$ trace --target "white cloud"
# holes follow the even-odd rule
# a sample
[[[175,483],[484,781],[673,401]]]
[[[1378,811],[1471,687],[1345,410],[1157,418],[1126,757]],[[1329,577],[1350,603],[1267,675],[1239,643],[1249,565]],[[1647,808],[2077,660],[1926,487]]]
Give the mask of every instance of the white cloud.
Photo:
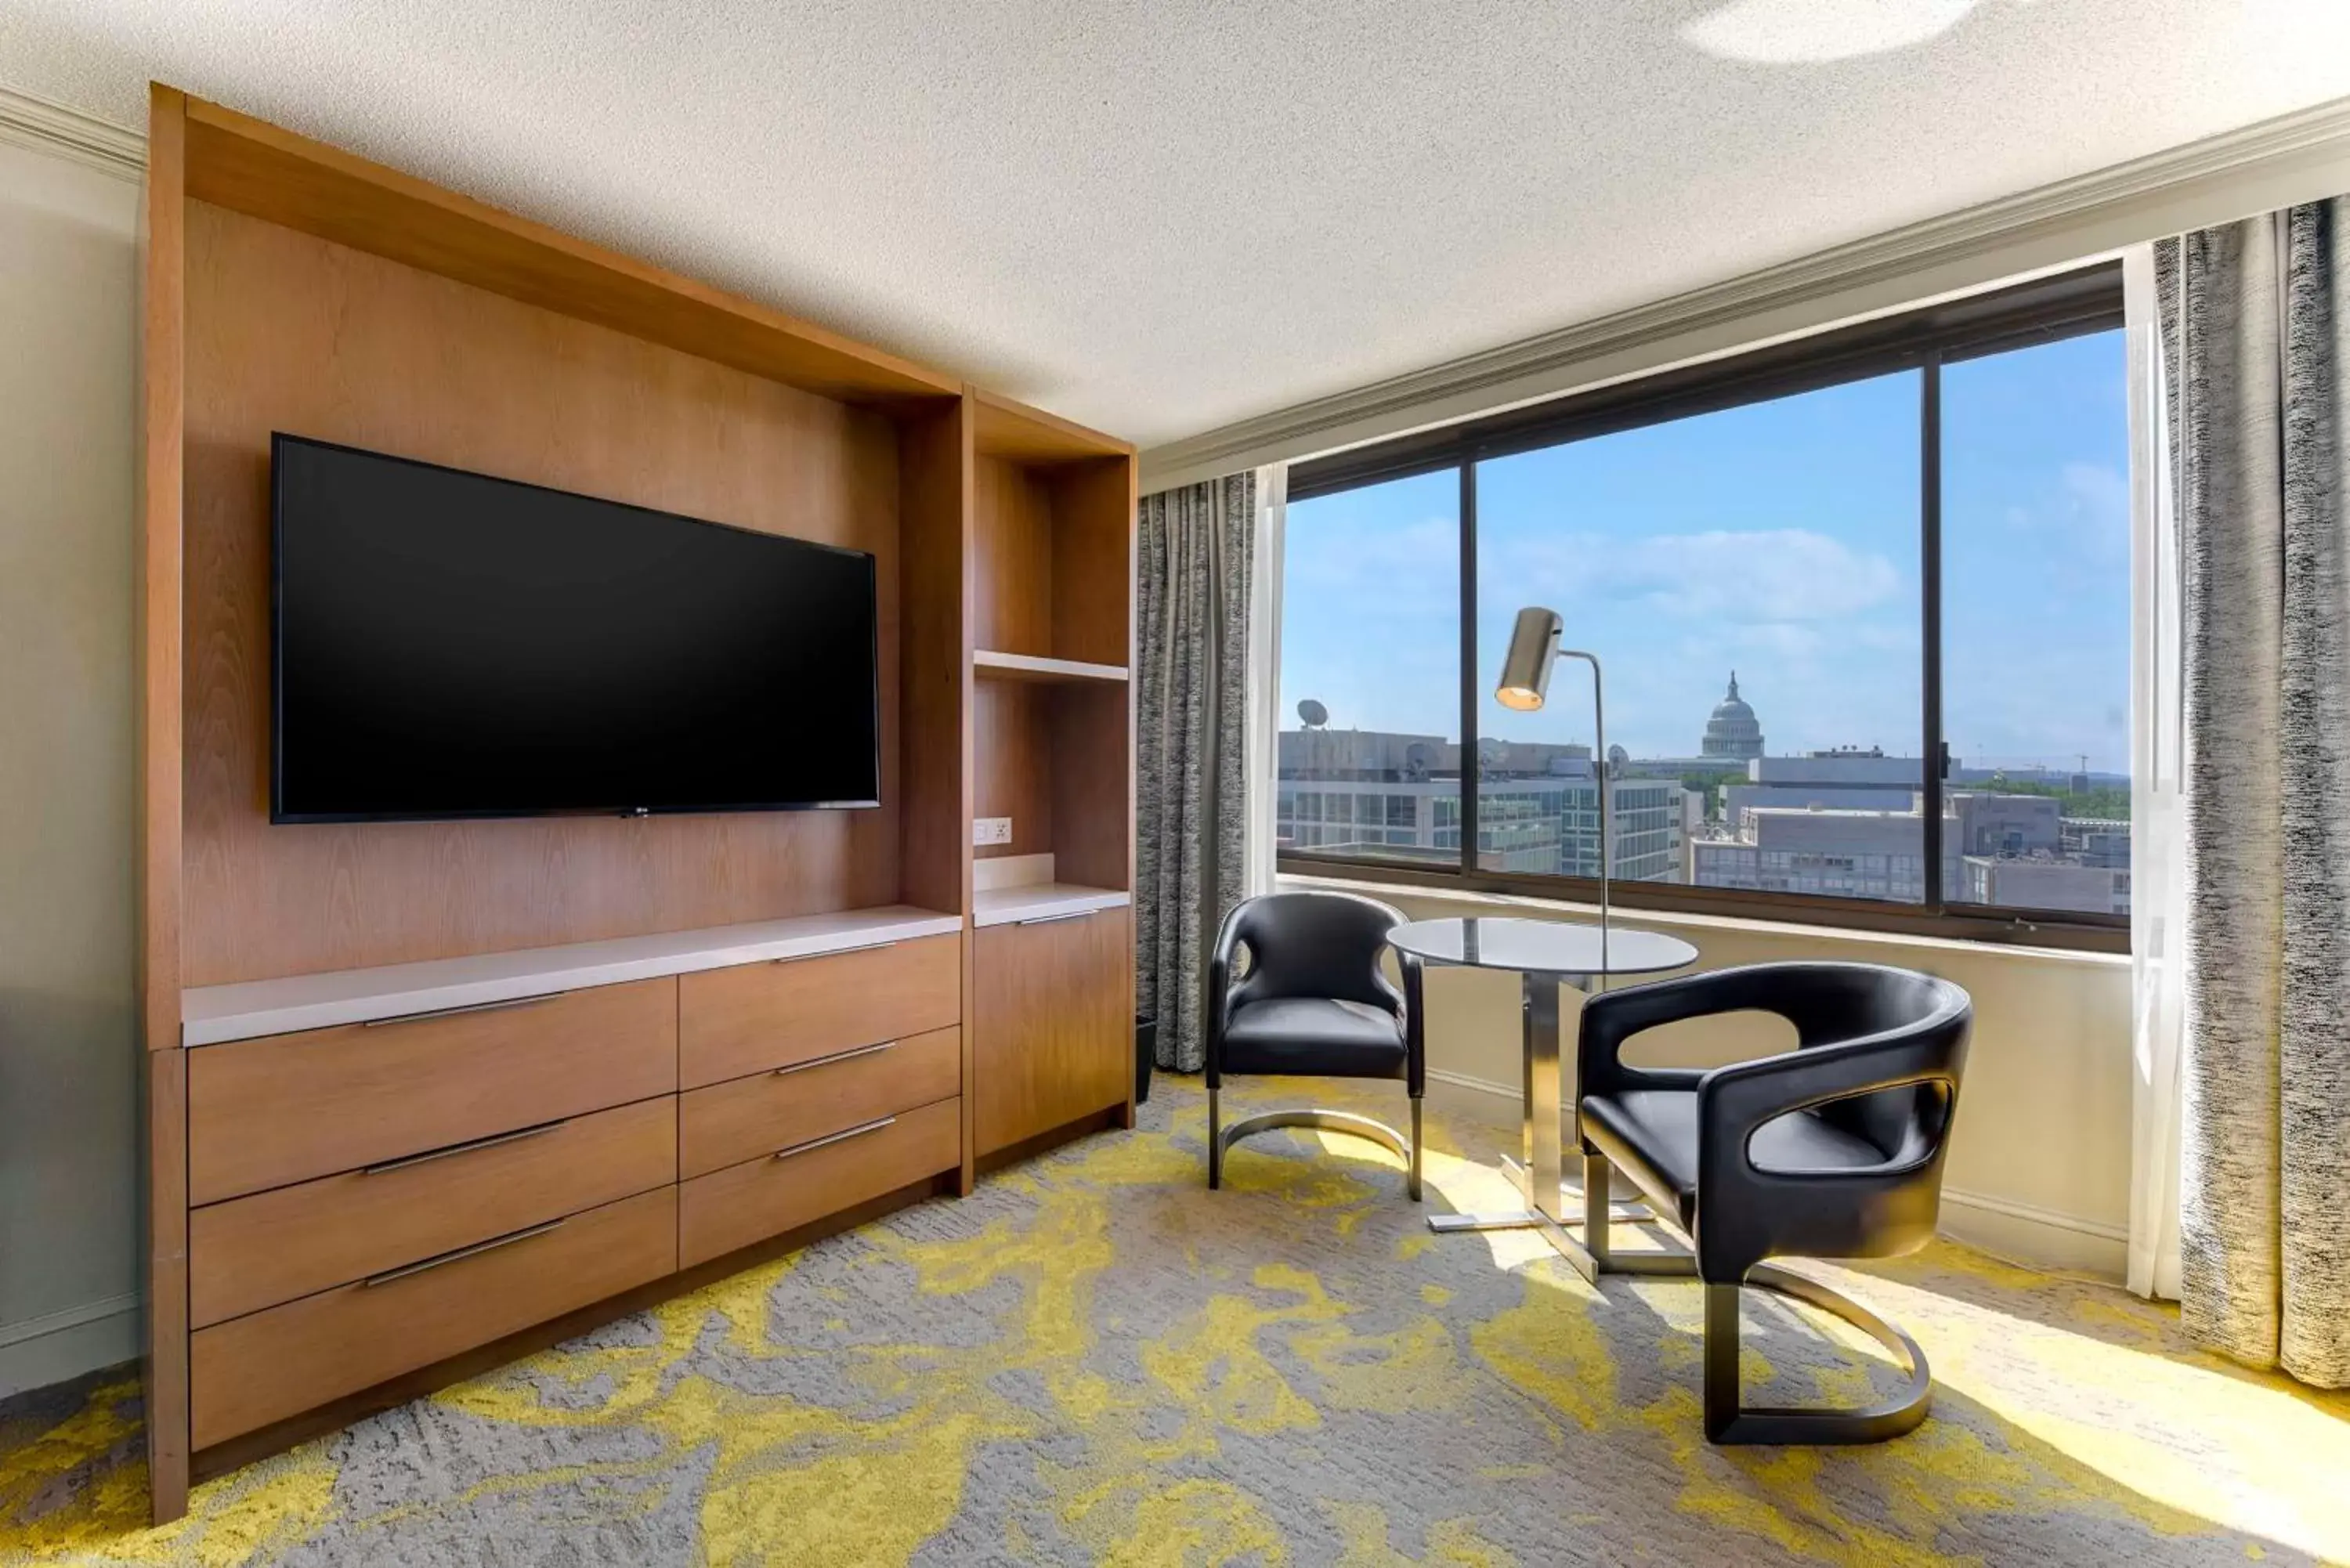
[[[1564,598],[1599,597],[1618,604],[1632,600],[1663,615],[1680,618],[1754,625],[1843,620],[1887,602],[1903,591],[1902,573],[1886,556],[1854,549],[1832,536],[1806,529],[1775,529],[1627,538],[1578,533],[1512,541],[1493,564],[1496,573],[1533,592]]]

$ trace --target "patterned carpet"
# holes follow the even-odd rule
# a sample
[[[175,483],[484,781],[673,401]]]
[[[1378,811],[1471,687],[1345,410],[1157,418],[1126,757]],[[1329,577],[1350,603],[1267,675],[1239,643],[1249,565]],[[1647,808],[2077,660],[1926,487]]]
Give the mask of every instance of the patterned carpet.
[[[119,1374],[0,1407],[0,1563],[255,1564],[955,1564],[1000,1563],[1458,1564],[2350,1562],[2350,1406],[2184,1351],[2174,1315],[2106,1288],[2022,1272],[1950,1247],[1837,1281],[1909,1326],[1939,1374],[1937,1417],[1913,1436],[1871,1449],[1713,1450],[1699,1437],[1695,1286],[1615,1280],[1595,1293],[1529,1235],[1430,1236],[1383,1154],[1327,1134],[1272,1134],[1234,1155],[1226,1192],[1203,1189],[1203,1096],[1163,1080],[1138,1134],[1101,1136],[991,1179],[972,1199],[933,1201],[200,1489],[187,1521],[145,1532],[136,1383]],[[1822,1334],[1823,1320],[1765,1303],[1750,1308],[1748,1397],[1854,1399],[1892,1369]],[[1493,1168],[1444,1152],[1430,1158],[1430,1209],[1504,1207],[1510,1191]],[[1243,1106],[1318,1099],[1378,1110],[1380,1099],[1339,1086],[1284,1085]],[[1482,1157],[1491,1134],[1459,1128]]]

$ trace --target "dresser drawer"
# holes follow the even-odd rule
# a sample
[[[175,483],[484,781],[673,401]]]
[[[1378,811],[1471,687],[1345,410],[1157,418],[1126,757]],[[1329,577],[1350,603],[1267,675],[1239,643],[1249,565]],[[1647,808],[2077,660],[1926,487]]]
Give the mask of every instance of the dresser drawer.
[[[677,1175],[677,1101],[662,1096],[197,1209],[189,1216],[191,1324],[203,1326],[675,1182]]]
[[[553,1222],[553,1228],[493,1242],[479,1250],[310,1296],[199,1330],[191,1338],[192,1441],[199,1448],[220,1442],[660,1278],[676,1268],[676,1188],[665,1187]]]
[[[955,1097],[897,1116],[886,1124],[794,1150],[754,1159],[681,1183],[679,1199],[680,1266],[692,1266],[959,1166],[961,1158],[961,1100]]]
[[[962,1089],[962,1029],[955,1026],[879,1044],[683,1093],[679,1101],[680,1175],[693,1177],[877,1119],[957,1096]]]
[[[679,977],[680,1081],[691,1088],[952,1025],[961,1021],[961,936],[948,934],[829,954],[694,972]]]
[[[207,1203],[669,1093],[676,1087],[676,981],[665,978],[567,992],[509,1006],[392,1020],[189,1049],[189,1192],[192,1204]]]

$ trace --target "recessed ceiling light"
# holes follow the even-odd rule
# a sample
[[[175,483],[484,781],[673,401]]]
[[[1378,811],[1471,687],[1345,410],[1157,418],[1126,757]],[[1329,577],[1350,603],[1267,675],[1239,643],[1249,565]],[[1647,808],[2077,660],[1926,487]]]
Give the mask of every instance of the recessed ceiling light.
[[[1734,0],[1684,25],[1679,31],[1683,40],[1708,53],[1728,59],[1762,64],[1821,63],[1886,53],[1929,42],[1995,0]]]

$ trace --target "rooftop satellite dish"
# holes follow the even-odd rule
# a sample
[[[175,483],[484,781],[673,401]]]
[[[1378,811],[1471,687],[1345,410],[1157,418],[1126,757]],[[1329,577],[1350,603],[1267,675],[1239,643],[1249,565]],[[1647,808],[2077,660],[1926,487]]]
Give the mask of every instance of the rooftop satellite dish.
[[[1318,701],[1310,698],[1301,701],[1297,705],[1297,713],[1303,724],[1310,728],[1326,725],[1329,716],[1326,706]]]

